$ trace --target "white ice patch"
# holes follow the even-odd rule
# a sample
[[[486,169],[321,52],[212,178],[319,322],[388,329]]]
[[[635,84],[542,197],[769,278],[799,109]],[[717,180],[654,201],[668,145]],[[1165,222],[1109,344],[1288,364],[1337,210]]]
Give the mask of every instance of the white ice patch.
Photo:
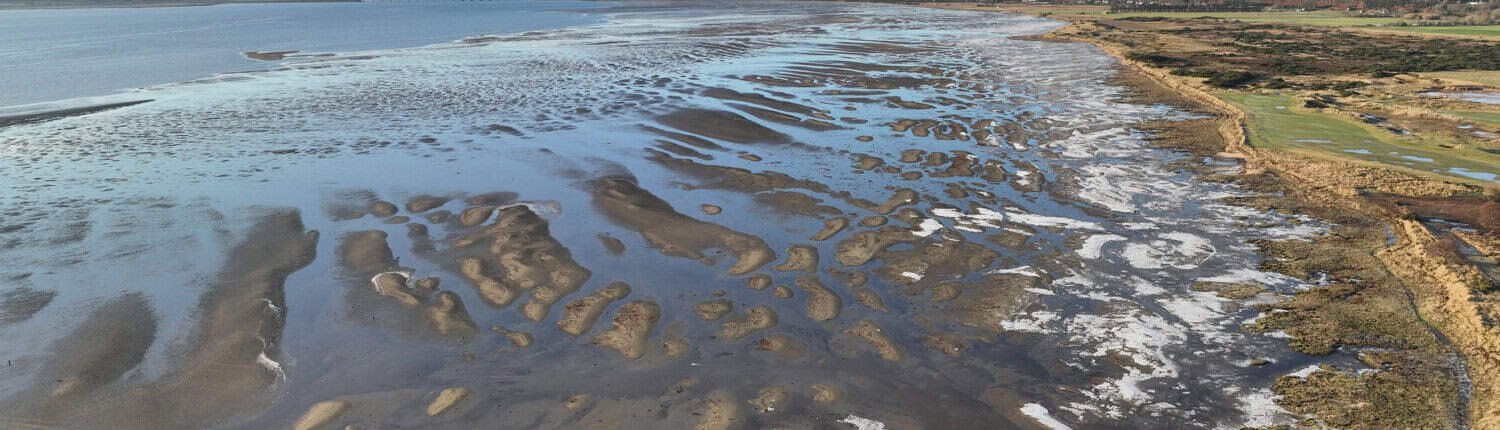
[[[379,284],[376,280],[382,276],[389,274],[396,274],[400,275],[409,282],[413,274],[411,271],[391,271],[389,272],[383,272],[375,275],[370,278],[370,282],[373,288],[379,293],[383,293]]]
[[[1216,255],[1217,251],[1208,239],[1193,234],[1182,232],[1169,232],[1160,236],[1163,240],[1155,240],[1145,243],[1132,243],[1125,246],[1122,255],[1130,266],[1141,269],[1160,269],[1166,267],[1186,270],[1197,267]]]
[[[982,229],[960,224],[955,224],[952,228],[956,230],[974,233],[981,233],[985,231]]]
[[[1293,415],[1276,404],[1274,400],[1276,396],[1267,388],[1262,387],[1251,393],[1239,395],[1239,408],[1245,417],[1244,427],[1267,427],[1285,421],[1277,418]]]
[[[984,146],[1000,146],[1001,142],[998,136],[993,134],[990,134],[985,136],[982,142],[979,143]]]
[[[1281,274],[1261,271],[1247,268],[1239,268],[1229,270],[1221,274],[1204,278],[1199,278],[1198,281],[1228,283],[1254,283],[1272,287],[1280,287],[1288,289],[1300,288],[1306,285],[1302,280]]]
[[[954,228],[965,231],[980,232],[987,228],[997,228],[1000,222],[1004,220],[1005,214],[986,208],[976,208],[975,214],[967,214],[955,209],[947,208],[936,208],[929,211],[933,216],[952,219],[955,223]]]
[[[282,309],[277,306],[268,298],[261,298],[260,301],[264,302],[266,306],[272,313],[280,314]]]
[[[1034,311],[1029,314],[1030,319],[1015,319],[1002,322],[1002,327],[1008,331],[1042,333],[1046,333],[1050,331],[1045,327],[1051,322],[1056,321],[1060,318],[1059,314],[1047,311]]]
[[[1104,246],[1110,242],[1123,240],[1127,239],[1123,236],[1112,234],[1098,234],[1087,237],[1077,253],[1080,257],[1086,259],[1096,259],[1100,257]]]
[[[1052,430],[1070,430],[1072,428],[1051,416],[1048,410],[1042,405],[1035,403],[1029,403],[1019,408],[1022,413],[1035,420],[1040,424]]]
[[[935,216],[947,218],[958,218],[964,216],[964,213],[955,209],[949,208],[934,208],[928,211]]]
[[[1197,261],[1191,264],[1195,267],[1202,264],[1217,253],[1216,249],[1208,239],[1188,233],[1182,232],[1170,232],[1162,235],[1163,238],[1174,241],[1179,242],[1179,244],[1174,251],[1185,259],[1190,260],[1196,259]]]
[[[1133,277],[1130,281],[1130,285],[1134,287],[1134,293],[1140,298],[1168,295],[1170,291],[1157,285],[1157,284],[1151,281],[1137,277]]]
[[[924,278],[923,274],[916,273],[912,272],[902,272],[901,275],[914,281],[919,281]]]
[[[1084,341],[1093,346],[1092,350],[1082,352],[1084,356],[1101,357],[1116,354],[1128,357],[1136,363],[1149,368],[1149,372],[1144,372],[1136,366],[1130,366],[1125,369],[1127,373],[1117,380],[1105,381],[1095,385],[1091,394],[1101,400],[1126,403],[1139,406],[1152,402],[1151,395],[1140,388],[1139,384],[1148,380],[1160,378],[1176,378],[1179,372],[1175,362],[1168,357],[1164,351],[1167,346],[1181,343],[1189,339],[1186,330],[1172,324],[1161,317],[1142,312],[1130,312],[1106,315],[1080,314],[1072,317],[1066,324],[1068,333],[1075,333],[1074,340]],[[1114,405],[1106,405],[1106,415],[1119,418],[1123,412]]]
[[[256,357],[256,362],[260,365],[276,374],[278,380],[283,380],[287,377],[282,364],[272,359],[263,352]]]
[[[1313,373],[1321,369],[1320,365],[1309,365],[1309,366],[1294,372],[1287,374],[1287,376],[1293,376],[1299,378],[1305,378],[1309,376]]]
[[[1175,297],[1162,301],[1160,305],[1173,315],[1190,324],[1196,325],[1210,322],[1226,316],[1218,310],[1218,299],[1209,294],[1199,293],[1189,297]]]
[[[1055,279],[1052,284],[1055,286],[1075,286],[1087,288],[1095,287],[1097,284],[1093,279],[1084,275],[1069,270],[1069,275],[1061,278]]]
[[[944,227],[942,223],[936,220],[928,218],[930,219],[923,219],[918,226],[919,230],[913,231],[913,234],[919,237],[926,237],[940,230]]]
[[[539,217],[548,220],[555,218],[562,213],[562,209],[560,203],[549,201],[543,202],[520,202],[499,206],[498,209],[503,209],[515,206],[525,206],[532,212]]]
[[[881,422],[857,416],[851,414],[837,422],[842,423],[846,423],[854,426],[856,430],[885,430],[886,428],[885,424]]]
[[[990,274],[1018,274],[1031,277],[1041,277],[1042,273],[1031,266],[1023,266],[1019,267],[1006,269],[998,269],[987,272]]]
[[[1161,259],[1161,253],[1147,244],[1132,243],[1126,245],[1121,255],[1126,259],[1127,263],[1133,267],[1141,269],[1158,269],[1163,267]]]
[[[1018,223],[1036,226],[1049,227],[1060,227],[1091,230],[1102,231],[1107,230],[1096,223],[1078,220],[1064,217],[1033,214],[1008,210],[1007,215],[1010,220]]]
[[[1135,196],[1145,194],[1151,191],[1142,186],[1134,185],[1139,181],[1122,181],[1118,179],[1125,177],[1139,176],[1138,167],[1130,167],[1118,165],[1095,165],[1081,168],[1088,176],[1080,177],[1077,184],[1078,188],[1076,195],[1079,199],[1116,212],[1127,213],[1133,213],[1138,209],[1134,202]]]

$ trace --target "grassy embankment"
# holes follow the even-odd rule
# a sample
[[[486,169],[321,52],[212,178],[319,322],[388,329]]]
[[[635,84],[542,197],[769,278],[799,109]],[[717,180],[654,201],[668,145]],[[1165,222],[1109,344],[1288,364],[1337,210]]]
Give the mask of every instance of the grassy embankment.
[[[1308,355],[1351,354],[1365,365],[1357,369],[1326,367],[1305,377],[1283,376],[1273,385],[1280,406],[1309,417],[1295,427],[1374,428],[1500,428],[1500,296],[1487,278],[1452,253],[1451,237],[1439,238],[1421,224],[1424,217],[1456,219],[1481,227],[1481,234],[1464,234],[1462,239],[1481,249],[1500,250],[1500,203],[1494,202],[1495,183],[1457,173],[1452,169],[1500,169],[1500,143],[1474,137],[1473,130],[1494,132],[1500,107],[1426,97],[1420,93],[1455,83],[1486,85],[1496,72],[1460,71],[1466,68],[1500,69],[1492,42],[1366,30],[1372,19],[1335,16],[1328,13],[1139,14],[1105,15],[1102,8],[1023,5],[937,6],[1004,11],[1061,18],[1074,23],[1043,38],[1096,44],[1126,65],[1119,79],[1139,92],[1141,101],[1172,104],[1209,115],[1210,119],[1144,125],[1163,137],[1158,144],[1199,154],[1243,158],[1245,174],[1204,177],[1208,180],[1235,182],[1260,195],[1232,200],[1236,204],[1313,216],[1332,225],[1330,233],[1311,241],[1265,241],[1257,244],[1266,256],[1262,269],[1325,282],[1278,303],[1259,306],[1267,313],[1246,330],[1287,332],[1291,347]],[[1472,392],[1461,388],[1466,378],[1473,380]]]
[[[1065,19],[1074,19],[1086,15],[1106,16],[1113,19],[1135,17],[1158,17],[1178,19],[1190,19],[1206,17],[1257,23],[1289,24],[1352,28],[1361,30],[1415,33],[1453,36],[1500,37],[1500,25],[1458,26],[1395,26],[1403,20],[1397,18],[1356,16],[1345,12],[1333,11],[1218,12],[1131,12],[1108,14],[1109,6],[1000,4],[996,5],[975,5],[973,9],[990,8],[1011,12],[1042,16],[1047,15]]]
[[[1382,27],[1371,29],[1378,31],[1390,31],[1455,36],[1474,36],[1491,38],[1500,38],[1500,25],[1485,25],[1481,26],[1421,26],[1399,27]]]
[[[1415,171],[1417,175],[1430,176],[1428,172],[1444,175],[1457,175],[1478,179],[1488,177],[1500,166],[1500,156],[1474,146],[1463,146],[1463,142],[1448,138],[1435,137],[1430,139],[1445,142],[1452,149],[1437,149],[1416,138],[1404,138],[1380,127],[1347,118],[1324,114],[1306,108],[1291,95],[1233,92],[1218,95],[1247,114],[1249,135],[1253,146],[1294,152],[1312,157],[1356,160],[1365,164],[1403,167]],[[1500,114],[1472,112],[1474,119]]]

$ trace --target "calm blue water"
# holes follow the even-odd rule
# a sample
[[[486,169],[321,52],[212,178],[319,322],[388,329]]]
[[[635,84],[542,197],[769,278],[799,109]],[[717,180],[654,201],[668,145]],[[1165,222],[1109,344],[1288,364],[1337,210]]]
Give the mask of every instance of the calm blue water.
[[[449,41],[473,35],[502,34],[597,23],[602,17],[577,12],[605,5],[597,2],[553,1],[501,1],[493,2],[398,2],[287,4],[232,4],[200,7],[21,10],[0,11],[0,77],[0,106],[12,106],[111,93],[122,89],[194,79],[216,73],[266,68],[272,64],[243,57],[243,52],[289,50],[320,52],[409,47]]]

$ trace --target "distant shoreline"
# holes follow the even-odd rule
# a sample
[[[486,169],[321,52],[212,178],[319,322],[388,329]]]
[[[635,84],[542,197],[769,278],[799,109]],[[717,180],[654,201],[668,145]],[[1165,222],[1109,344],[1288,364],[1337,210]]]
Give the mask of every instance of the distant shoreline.
[[[143,8],[208,6],[226,4],[281,3],[337,3],[362,2],[362,0],[241,0],[219,1],[186,1],[182,2],[164,1],[153,1],[134,3],[127,2],[90,4],[83,3],[71,4],[35,4],[28,2],[8,2],[0,0],[0,11],[11,10],[45,10],[70,9],[121,8]]]

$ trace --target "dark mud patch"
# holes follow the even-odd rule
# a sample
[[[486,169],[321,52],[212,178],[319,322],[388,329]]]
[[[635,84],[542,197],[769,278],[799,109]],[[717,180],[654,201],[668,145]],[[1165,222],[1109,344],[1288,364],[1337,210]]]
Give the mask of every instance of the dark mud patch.
[[[827,185],[806,179],[796,178],[784,173],[770,171],[754,172],[747,169],[700,163],[690,160],[671,157],[663,153],[658,152],[651,155],[649,159],[669,169],[703,180],[697,187],[704,188],[729,189],[744,192],[760,192],[781,189],[802,189],[819,193],[826,193],[830,190]]]
[[[775,252],[759,237],[731,230],[720,225],[697,220],[677,212],[670,204],[636,185],[632,179],[623,177],[607,177],[591,181],[594,205],[615,223],[640,233],[645,240],[665,255],[701,260],[709,257],[705,252],[711,249],[725,249],[733,253],[739,260],[727,270],[730,274],[739,275],[752,272],[775,259]]]
[[[47,111],[5,116],[0,116],[0,128],[24,124],[31,124],[84,115],[122,108],[154,101],[149,99],[72,108],[60,109]]]
[[[772,209],[779,213],[820,218],[825,215],[837,215],[843,212],[837,208],[823,204],[823,200],[800,193],[788,191],[776,191],[767,193],[755,194],[754,201],[763,207]]]
[[[729,89],[721,88],[711,88],[703,91],[703,95],[710,97],[727,100],[746,102],[782,111],[806,115],[810,115],[824,112],[801,104],[776,99],[755,93],[744,93]]]
[[[295,50],[288,50],[286,51],[252,51],[244,52],[243,55],[248,58],[261,61],[279,61],[284,59],[291,55],[300,52]]]
[[[41,395],[23,401],[48,403],[47,409],[8,409],[23,412],[16,417],[62,427],[90,427],[107,421],[112,428],[145,429],[202,427],[265,406],[267,389],[285,378],[279,358],[285,306],[284,283],[290,274],[313,261],[318,233],[304,230],[297,211],[266,213],[246,235],[247,240],[233,247],[212,288],[199,300],[197,326],[175,369],[158,381],[90,396],[61,398],[55,395],[101,385],[134,365],[147,346],[154,327],[149,306],[139,297],[128,296],[114,302],[100,315],[99,324],[81,335],[79,350],[89,354],[64,353],[82,361],[74,363],[80,373],[71,385],[67,376],[45,379],[29,392]],[[58,390],[59,381],[79,388]]]
[[[37,291],[23,286],[0,294],[0,326],[17,323],[27,320],[51,303],[57,293],[53,291]]]
[[[87,319],[70,333],[52,345],[52,357],[36,376],[37,384],[7,402],[12,404],[7,409],[45,421],[59,420],[71,413],[70,408],[94,396],[141,363],[156,337],[157,321],[153,309],[144,296],[132,292],[107,302],[91,311]]]
[[[788,143],[792,141],[790,136],[766,127],[735,113],[724,111],[701,109],[683,109],[655,118],[658,123],[681,131],[715,139],[744,144],[761,143]]]

